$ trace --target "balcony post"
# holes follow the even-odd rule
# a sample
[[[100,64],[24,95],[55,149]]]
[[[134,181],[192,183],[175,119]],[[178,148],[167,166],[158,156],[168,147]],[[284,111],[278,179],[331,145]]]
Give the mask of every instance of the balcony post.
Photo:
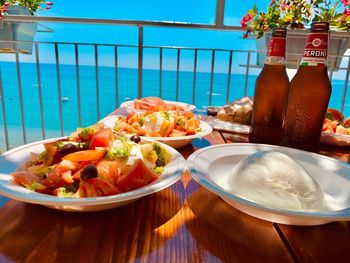
[[[143,26],[138,26],[138,98],[142,98],[142,77],[143,59]]]

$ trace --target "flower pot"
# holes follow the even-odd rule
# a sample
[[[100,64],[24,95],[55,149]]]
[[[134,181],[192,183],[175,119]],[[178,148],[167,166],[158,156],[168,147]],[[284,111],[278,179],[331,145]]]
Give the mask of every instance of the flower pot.
[[[292,29],[288,31],[287,35],[286,58],[286,64],[288,68],[297,68],[299,65],[299,61],[302,56],[309,31],[304,29]],[[338,70],[340,66],[342,58],[350,43],[350,33],[341,31],[330,31],[329,43],[328,48],[328,68],[332,68],[334,70]],[[270,32],[266,32],[263,38],[256,39],[256,47],[259,52],[257,54],[257,65],[262,67],[264,64],[266,56],[266,49],[269,43],[272,33]]]
[[[0,25],[0,53],[15,53],[16,47],[19,53],[24,54],[32,54],[33,43],[32,42],[35,34],[37,30],[37,23],[12,22],[3,22],[1,27]],[[31,15],[27,9],[21,6],[14,5],[8,7],[7,15]],[[16,43],[12,41],[21,41]],[[3,41],[10,41],[8,42],[1,42]],[[22,41],[28,41],[26,42],[20,42]]]

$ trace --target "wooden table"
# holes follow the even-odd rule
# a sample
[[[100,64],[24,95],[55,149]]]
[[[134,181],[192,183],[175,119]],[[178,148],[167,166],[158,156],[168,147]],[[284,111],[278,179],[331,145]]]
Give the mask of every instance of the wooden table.
[[[128,262],[132,261],[143,262],[350,262],[350,222],[336,222],[318,226],[306,227],[281,225],[261,220],[245,214],[231,207],[220,198],[202,187],[192,180],[189,174],[185,173],[180,181],[165,190],[141,199],[136,202],[120,208],[101,212],[77,213],[59,211],[40,206],[16,201],[0,196],[0,262]],[[244,135],[215,132],[179,150],[186,158],[197,149],[214,144],[248,141]],[[349,148],[323,147],[321,153],[344,161],[348,159]]]

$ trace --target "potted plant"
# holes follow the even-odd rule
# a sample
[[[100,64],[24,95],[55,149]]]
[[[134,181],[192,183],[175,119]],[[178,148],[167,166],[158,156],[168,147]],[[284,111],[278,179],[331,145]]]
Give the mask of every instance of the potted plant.
[[[0,21],[0,38],[0,53],[14,53],[17,47],[18,52],[24,54],[32,54],[32,42],[35,34],[37,30],[37,23],[33,23],[15,22],[8,23]],[[34,15],[35,12],[40,9],[44,9],[45,10],[50,9],[53,3],[42,0],[0,0],[0,20],[1,20],[4,15],[8,16],[15,15],[24,15],[29,16]],[[20,41],[17,43],[13,43],[13,41]]]
[[[349,46],[350,35],[348,31],[350,28],[350,0],[335,1],[333,4],[331,0],[296,0],[292,1],[288,0],[271,0],[266,12],[259,12],[255,5],[241,20],[241,25],[246,31],[243,37],[247,38],[252,35],[256,40],[256,45],[259,52],[257,56],[257,65],[262,66],[265,60],[266,47],[271,37],[271,29],[278,27],[284,27],[288,28],[287,39],[287,66],[295,69],[298,65],[298,60],[303,51],[308,32],[306,29],[310,26],[311,22],[318,21],[325,21],[330,23],[331,29],[330,34],[329,55],[335,58],[328,63],[334,70],[338,69],[343,55]]]

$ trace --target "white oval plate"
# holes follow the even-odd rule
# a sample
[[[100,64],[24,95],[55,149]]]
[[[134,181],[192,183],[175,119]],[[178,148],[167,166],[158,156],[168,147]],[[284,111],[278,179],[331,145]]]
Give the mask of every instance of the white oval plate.
[[[175,148],[175,149],[183,147],[191,143],[194,139],[199,138],[201,138],[211,133],[212,131],[212,127],[208,124],[206,122],[200,121],[200,128],[202,128],[202,131],[192,135],[173,137],[149,137],[141,136],[142,139],[150,139],[158,141],[168,145],[169,146]],[[116,119],[122,115],[114,115],[105,118],[100,121],[100,122],[104,123],[104,126],[113,129],[114,125]]]
[[[179,180],[185,170],[186,164],[185,160],[181,154],[167,145],[163,145],[166,149],[172,153],[173,157],[166,167],[163,173],[157,181],[138,189],[131,191],[115,195],[101,197],[87,198],[64,198],[38,193],[27,189],[12,182],[10,173],[15,171],[20,165],[28,159],[31,152],[39,153],[44,150],[43,143],[60,139],[58,138],[35,142],[19,147],[6,152],[0,156],[0,194],[13,199],[29,203],[38,204],[59,210],[83,212],[105,210],[125,205],[135,201],[140,198],[160,191],[170,186]]]
[[[299,225],[318,225],[328,223],[334,221],[341,221],[350,220],[350,166],[344,163],[329,157],[290,148],[260,144],[238,143],[230,144],[211,146],[199,150],[192,154],[187,160],[187,166],[192,176],[197,182],[210,191],[218,195],[231,206],[243,212],[255,217],[265,220],[282,224]],[[275,150],[286,154],[300,163],[319,184],[326,194],[332,198],[332,207],[338,207],[338,210],[319,212],[307,212],[286,210],[269,207],[241,198],[223,189],[220,185],[220,178],[229,175],[233,167],[244,157],[258,151],[266,151],[269,150]]]
[[[342,146],[350,146],[350,135],[347,135],[335,134],[323,132],[321,136],[321,143],[329,145]]]
[[[249,134],[250,129],[250,125],[246,125],[237,123],[233,123],[225,121],[220,120],[214,117],[208,116],[203,116],[201,119],[205,121],[212,126],[213,129],[226,132],[232,132],[236,133],[245,134],[245,135]],[[346,146],[350,146],[350,135],[347,135],[335,134],[323,132],[320,139],[320,143],[328,145],[339,146],[343,147]]]
[[[194,105],[181,102],[164,100],[164,102],[169,104],[173,104],[177,106],[183,107],[184,108],[184,112],[189,112],[189,111],[193,112],[196,108]],[[122,103],[121,102],[120,108],[124,108],[128,110],[128,111],[141,113],[144,112],[145,112],[145,110],[141,110],[137,109],[134,108],[134,101],[132,100],[130,101],[126,101]]]

